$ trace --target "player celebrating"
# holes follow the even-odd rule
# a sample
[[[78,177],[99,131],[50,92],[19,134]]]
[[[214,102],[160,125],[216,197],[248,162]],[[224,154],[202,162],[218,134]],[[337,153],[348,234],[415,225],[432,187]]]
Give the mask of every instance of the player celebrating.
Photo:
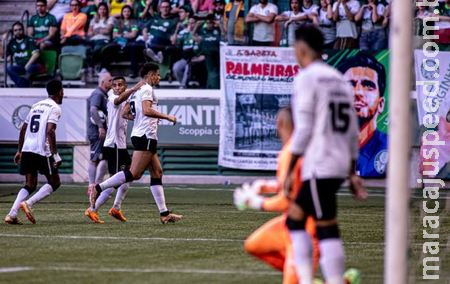
[[[134,120],[131,138],[135,151],[134,150],[130,169],[124,169],[100,184],[96,185],[94,190],[91,190],[90,199],[92,207],[96,200],[103,190],[112,187],[116,188],[121,185],[128,182],[139,179],[148,167],[151,175],[150,189],[160,212],[160,220],[164,224],[181,220],[182,216],[171,213],[166,207],[164,191],[162,184],[162,168],[157,153],[157,135],[158,119],[164,119],[176,124],[176,117],[171,115],[160,113],[157,109],[158,100],[154,92],[153,87],[159,84],[160,78],[159,66],[153,63],[145,63],[141,69],[140,75],[146,83],[135,93],[131,96],[130,100],[125,106],[123,116],[125,118]]]
[[[294,259],[298,275],[303,283],[311,284],[313,280],[313,271],[311,251],[312,244],[310,235],[305,231],[305,224],[308,216],[312,216],[316,221],[316,230],[319,241],[321,269],[327,284],[339,284],[344,283],[345,258],[343,246],[339,233],[336,216],[336,193],[345,179],[350,174],[350,188],[357,199],[363,199],[367,197],[367,193],[362,184],[362,179],[355,174],[355,165],[358,155],[358,129],[356,113],[352,106],[353,98],[350,86],[339,72],[321,61],[323,45],[323,36],[319,29],[311,25],[304,25],[297,29],[296,34],[295,53],[302,70],[294,80],[294,91],[292,102],[295,129],[292,138],[292,157],[285,185],[285,190],[290,192],[292,183],[291,173],[300,157],[304,159],[301,176],[303,183],[302,188],[295,200],[295,204],[290,206],[286,223],[292,240]]]
[[[103,157],[107,162],[110,175],[116,174],[120,169],[129,168],[131,161],[126,145],[127,125],[127,120],[121,117],[125,101],[146,82],[141,81],[131,88],[126,90],[127,84],[124,77],[115,77],[112,81],[112,92],[110,92],[107,103],[107,112],[108,112],[106,137],[103,146]],[[121,209],[121,205],[129,188],[129,184],[125,183],[118,188],[113,206],[109,211],[109,215],[123,222],[127,220],[123,215]],[[85,215],[91,219],[94,223],[104,223],[99,219],[98,210],[111,196],[115,189],[109,188],[102,191],[95,204],[94,208],[89,208],[85,211]]]
[[[254,182],[251,186],[244,184],[242,188],[237,189],[234,194],[234,203],[240,209],[252,208],[253,209],[271,212],[286,212],[290,204],[290,200],[285,195],[282,189],[290,162],[291,153],[290,152],[291,142],[290,138],[293,131],[292,113],[290,108],[286,108],[279,111],[277,122],[277,128],[283,147],[278,157],[277,180],[259,180]],[[288,232],[285,226],[286,218],[286,213],[269,221],[254,232],[246,239],[244,247],[246,252],[264,261],[276,269],[283,271],[283,283],[298,283],[297,275],[293,264],[291,243]],[[318,251],[318,246],[316,238],[314,220],[309,218],[307,224],[307,231],[313,236],[314,242],[314,267],[317,268],[319,256]],[[295,196],[301,185],[299,173],[301,164],[301,160],[299,160],[293,173],[295,180],[291,194],[291,198]],[[270,197],[264,197],[259,194],[263,193],[277,193],[277,195]]]
[[[48,94],[48,98],[33,105],[21,129],[18,144],[18,150],[14,158],[15,163],[20,165],[20,174],[25,175],[26,185],[20,190],[14,203],[9,213],[5,218],[5,223],[10,224],[22,224],[17,217],[19,207],[23,210],[31,223],[35,224],[36,222],[32,212],[32,206],[36,203],[48,196],[58,189],[61,183],[57,169],[61,163],[61,159],[57,151],[55,130],[61,115],[61,106],[63,98],[63,87],[61,81],[53,80],[46,85],[46,89]],[[36,190],[38,174],[38,172],[46,177],[47,183],[40,188],[32,197],[26,200],[29,195]]]

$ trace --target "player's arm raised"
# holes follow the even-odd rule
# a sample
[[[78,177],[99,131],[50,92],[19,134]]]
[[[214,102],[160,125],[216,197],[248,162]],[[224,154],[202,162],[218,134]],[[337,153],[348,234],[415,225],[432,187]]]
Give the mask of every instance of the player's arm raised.
[[[16,164],[20,164],[22,149],[24,143],[24,139],[27,127],[28,127],[28,123],[24,122],[21,128],[19,138],[18,145],[18,149],[15,155],[14,160],[14,161]]]
[[[114,100],[114,105],[118,106],[119,105],[128,99],[131,95],[142,87],[146,82],[144,81],[139,81],[138,83],[131,88],[126,90],[116,98]]]
[[[57,151],[56,140],[56,126],[58,126],[54,123],[49,122],[47,123],[46,134],[47,140],[49,144],[50,151],[55,161],[54,166],[58,168],[62,160],[59,155]]]
[[[134,120],[134,116],[131,111],[130,103],[128,102],[127,102],[124,107],[122,111],[122,117],[125,119],[130,120]]]
[[[144,115],[154,118],[163,119],[167,120],[175,124],[176,122],[176,117],[172,115],[168,115],[163,113],[161,113],[154,109],[152,107],[153,102],[150,100],[146,100],[142,101],[142,108]]]

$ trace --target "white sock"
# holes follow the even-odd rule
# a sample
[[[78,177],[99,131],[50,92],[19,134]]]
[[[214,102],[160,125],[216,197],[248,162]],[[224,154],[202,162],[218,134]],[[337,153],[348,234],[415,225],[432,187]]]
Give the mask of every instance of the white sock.
[[[129,183],[125,183],[118,188],[115,198],[113,207],[118,210],[122,209],[121,208],[121,205],[126,196],[129,189]]]
[[[16,198],[10,211],[8,215],[9,215],[12,217],[16,217],[17,215],[18,210],[20,207],[20,203],[24,201],[29,195],[29,191],[24,188],[22,188],[18,193]]]
[[[26,201],[29,206],[33,206],[36,203],[44,199],[50,195],[53,191],[53,189],[51,185],[49,184],[44,184],[33,196]]]
[[[106,180],[104,182],[100,183],[100,188],[101,186],[102,190],[108,188],[116,188],[121,185],[125,183],[126,181],[125,173],[122,171],[120,171],[114,175]]]
[[[105,160],[101,160],[98,165],[96,171],[95,183],[97,184],[102,182],[103,181],[105,176],[108,169],[107,161]]]
[[[104,190],[103,190],[97,199],[95,204],[95,208],[91,208],[91,210],[96,211],[110,198],[115,189],[116,188],[108,188]]]
[[[95,182],[96,176],[96,172],[97,166],[95,162],[89,161],[88,168],[88,174],[89,184],[94,184]]]
[[[312,241],[310,235],[306,231],[302,230],[294,230],[289,232],[292,243],[293,253],[296,270],[302,284],[313,284],[313,277],[312,254]]]
[[[345,271],[345,255],[341,239],[334,238],[336,239],[326,239],[319,242],[320,253],[321,255],[320,261],[321,269],[327,284],[343,284],[344,280],[343,276]]]
[[[162,185],[153,185],[151,186],[150,187],[151,191],[158,208],[160,213],[168,211],[167,207],[166,206],[165,199],[164,190]]]

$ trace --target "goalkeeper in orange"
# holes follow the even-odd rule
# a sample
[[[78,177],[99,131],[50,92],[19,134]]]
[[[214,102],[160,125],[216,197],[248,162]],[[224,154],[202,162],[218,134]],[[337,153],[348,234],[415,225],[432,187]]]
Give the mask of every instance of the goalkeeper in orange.
[[[286,212],[290,204],[290,200],[286,196],[282,189],[286,175],[290,162],[290,138],[293,131],[293,122],[291,108],[286,108],[279,111],[277,119],[277,127],[279,136],[282,142],[283,146],[278,158],[277,176],[277,180],[257,180],[251,185],[245,184],[240,188],[236,189],[234,196],[234,203],[238,209],[243,210],[248,208],[253,209],[271,212],[282,212],[283,214],[270,220],[259,228],[248,237],[245,242],[244,248],[246,252],[260,259],[268,264],[278,270],[283,271],[283,284],[299,283],[292,258],[292,252],[291,243],[288,231],[285,224],[286,218]],[[319,254],[318,241],[316,237],[315,226],[315,221],[311,218],[307,220],[306,229],[311,235],[313,240],[313,254],[314,268],[318,268]],[[300,175],[302,160],[299,160],[293,173],[295,177],[291,197],[295,198],[297,191],[301,184]],[[271,197],[265,197],[260,194],[275,193],[277,194]]]

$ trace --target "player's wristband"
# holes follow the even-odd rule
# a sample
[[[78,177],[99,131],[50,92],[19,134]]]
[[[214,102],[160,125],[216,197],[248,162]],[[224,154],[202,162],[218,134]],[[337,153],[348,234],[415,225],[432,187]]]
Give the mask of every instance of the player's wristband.
[[[57,153],[56,153],[52,155],[53,158],[56,163],[63,161],[62,160],[59,154]]]

